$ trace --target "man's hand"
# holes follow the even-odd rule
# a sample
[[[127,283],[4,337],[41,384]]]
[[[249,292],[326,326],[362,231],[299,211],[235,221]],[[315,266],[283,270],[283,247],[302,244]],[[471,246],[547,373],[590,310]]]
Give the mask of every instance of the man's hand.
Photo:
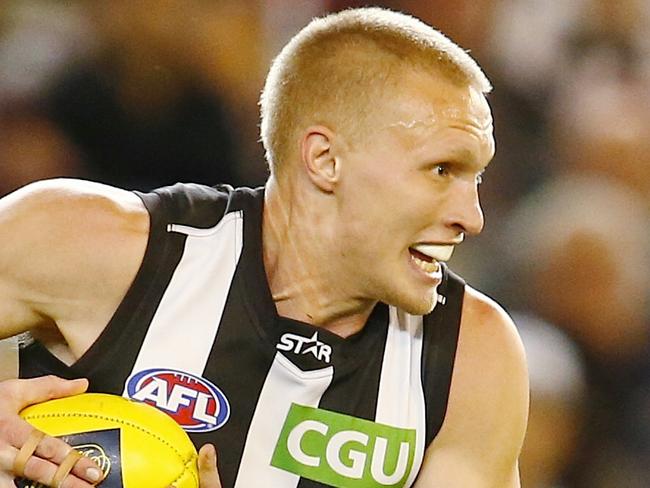
[[[71,447],[59,439],[42,434],[18,415],[21,410],[29,405],[85,392],[89,384],[86,379],[67,380],[51,376],[25,380],[9,380],[0,383],[0,488],[14,488],[13,478],[20,476],[51,487],[60,463],[74,463],[70,472],[57,486],[64,488],[90,488],[101,480],[102,472],[92,460],[82,456],[78,458]]]
[[[222,488],[217,468],[215,447],[211,444],[205,444],[200,448],[198,460],[199,476],[199,488]],[[166,488],[176,488],[173,484]]]
[[[221,488],[221,484],[217,468],[216,450],[212,444],[204,444],[199,451],[199,457],[198,462],[199,472],[200,488]]]

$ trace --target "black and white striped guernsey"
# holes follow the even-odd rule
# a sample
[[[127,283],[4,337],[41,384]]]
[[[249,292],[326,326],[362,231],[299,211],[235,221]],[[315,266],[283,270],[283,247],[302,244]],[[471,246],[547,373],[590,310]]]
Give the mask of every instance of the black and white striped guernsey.
[[[151,233],[143,262],[131,288],[101,336],[74,365],[67,367],[36,342],[21,349],[21,378],[47,374],[90,378],[91,390],[119,394],[157,405],[183,424],[197,446],[209,441],[218,446],[220,474],[224,488],[278,488],[411,486],[420,467],[425,449],[436,435],[444,419],[458,337],[464,282],[446,268],[439,292],[443,299],[429,316],[412,316],[379,303],[362,331],[346,339],[304,323],[277,316],[263,267],[261,233],[263,190],[181,184],[140,195],[151,215]]]

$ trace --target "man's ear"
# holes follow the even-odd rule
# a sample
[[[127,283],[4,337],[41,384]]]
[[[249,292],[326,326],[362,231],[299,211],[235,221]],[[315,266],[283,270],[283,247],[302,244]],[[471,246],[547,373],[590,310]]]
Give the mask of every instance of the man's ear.
[[[325,192],[332,192],[340,177],[341,163],[334,150],[334,139],[335,135],[331,130],[324,126],[311,126],[305,132],[301,142],[301,157],[303,166],[310,180],[320,189]]]

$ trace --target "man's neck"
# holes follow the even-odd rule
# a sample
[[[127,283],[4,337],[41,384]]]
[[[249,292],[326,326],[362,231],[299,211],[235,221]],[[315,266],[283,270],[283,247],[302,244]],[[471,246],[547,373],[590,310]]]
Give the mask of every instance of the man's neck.
[[[354,297],[354,291],[347,289],[348,284],[335,252],[331,247],[334,229],[328,222],[327,214],[322,211],[323,206],[312,200],[310,195],[293,193],[289,199],[290,188],[280,188],[272,178],[266,187],[262,229],[264,266],[270,289],[279,315],[322,327],[343,337],[350,336],[363,328],[377,301]]]

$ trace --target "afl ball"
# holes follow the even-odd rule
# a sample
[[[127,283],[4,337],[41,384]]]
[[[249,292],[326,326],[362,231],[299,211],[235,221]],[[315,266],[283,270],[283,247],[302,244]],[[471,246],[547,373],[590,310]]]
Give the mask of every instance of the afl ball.
[[[132,401],[116,395],[86,393],[79,395],[53,400],[30,406],[21,411],[20,415],[36,428],[52,436],[59,437],[86,456],[94,459],[104,472],[104,481],[100,484],[101,488],[165,488],[172,485],[178,488],[198,488],[197,452],[185,431],[168,415],[154,407],[146,404]],[[25,488],[40,486],[25,480],[19,480],[16,486]]]

